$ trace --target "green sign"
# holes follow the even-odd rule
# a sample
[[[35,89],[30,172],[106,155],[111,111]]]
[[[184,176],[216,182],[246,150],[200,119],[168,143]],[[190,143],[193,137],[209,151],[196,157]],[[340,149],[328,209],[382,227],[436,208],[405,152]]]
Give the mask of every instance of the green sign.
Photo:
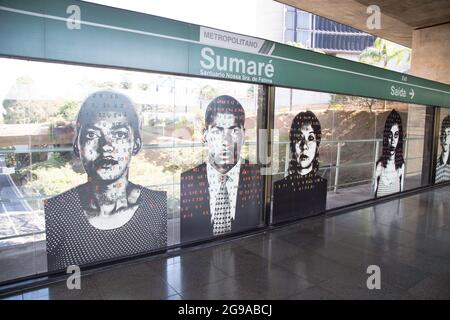
[[[54,61],[126,68],[241,81],[311,90],[371,97],[420,104],[450,107],[450,86],[440,83],[351,61],[260,39],[144,14],[77,1],[57,0],[0,0],[0,55]]]

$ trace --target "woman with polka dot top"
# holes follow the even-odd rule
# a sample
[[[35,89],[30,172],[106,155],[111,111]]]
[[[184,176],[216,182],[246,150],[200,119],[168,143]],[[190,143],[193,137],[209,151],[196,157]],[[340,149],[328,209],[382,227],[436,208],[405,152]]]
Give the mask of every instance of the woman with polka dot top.
[[[73,146],[75,156],[79,157],[88,176],[87,182],[46,201],[45,210],[48,270],[61,270],[70,265],[79,265],[141,253],[167,246],[167,198],[165,192],[151,190],[132,183],[127,179],[132,156],[138,153],[142,145],[139,118],[131,100],[123,94],[109,90],[94,92],[83,103],[77,117],[75,136]]]

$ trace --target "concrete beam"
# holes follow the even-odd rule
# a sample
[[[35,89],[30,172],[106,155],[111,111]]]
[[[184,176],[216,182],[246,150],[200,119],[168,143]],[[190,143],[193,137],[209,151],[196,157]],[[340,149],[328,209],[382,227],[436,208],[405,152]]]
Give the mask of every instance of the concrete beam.
[[[412,44],[412,37],[413,27],[401,21],[386,14],[381,9],[381,29],[370,30],[367,26],[367,20],[369,16],[367,13],[367,5],[361,3],[355,0],[277,0],[277,1],[300,9],[329,19],[355,28],[363,31],[411,48]],[[373,4],[377,4],[377,1],[373,1]]]
[[[445,83],[450,85],[450,66],[449,62],[450,42],[450,23],[442,25],[416,30],[413,33],[411,65],[411,74],[428,79]]]

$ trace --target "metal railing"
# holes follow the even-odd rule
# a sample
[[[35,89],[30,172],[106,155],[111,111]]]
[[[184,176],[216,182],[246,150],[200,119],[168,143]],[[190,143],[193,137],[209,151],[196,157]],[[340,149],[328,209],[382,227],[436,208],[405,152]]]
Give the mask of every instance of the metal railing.
[[[373,165],[372,181],[375,179],[376,163],[379,157],[381,139],[355,139],[351,140],[322,140],[321,144],[336,144],[336,157],[335,161],[321,166],[321,169],[335,169],[333,189],[335,191],[340,187],[339,180],[340,169],[343,168],[359,167],[364,166]],[[375,144],[372,162],[365,162],[345,164],[341,164],[341,152],[342,146],[351,143],[373,143]],[[207,148],[202,142],[191,142],[189,143],[175,143],[153,144],[145,144],[142,146],[142,150],[164,149],[183,148]],[[73,147],[59,147],[57,148],[32,148],[24,150],[4,149],[0,151],[0,155],[6,153],[22,154],[23,153],[40,153],[44,152],[48,153],[57,152],[73,152]],[[285,157],[285,164],[284,171],[273,173],[276,174],[287,174],[288,170],[288,165],[290,157],[290,149],[286,146]],[[419,141],[423,141],[423,138],[409,138],[404,140],[404,154],[407,155],[408,147],[408,142],[414,140]],[[55,196],[53,195],[44,195],[46,196],[30,197],[23,197],[22,200],[40,200]],[[146,185],[146,187],[150,187],[152,188],[164,186],[171,186],[175,185],[174,183],[168,184]],[[408,160],[420,159],[423,157],[405,157],[405,173]],[[289,141],[279,141],[272,144],[289,146]],[[248,146],[255,146],[258,144],[254,141],[249,141],[244,144]],[[359,181],[354,181],[354,183],[362,182],[367,180],[361,180]],[[5,200],[0,198],[0,202]],[[274,150],[272,150],[272,155],[274,154]]]
[[[335,161],[321,166],[320,169],[335,169],[333,186],[329,188],[335,192],[341,187],[349,185],[359,184],[365,182],[374,182],[376,175],[376,162],[378,161],[380,150],[380,146],[383,140],[384,139],[357,139],[353,140],[322,140],[321,144],[336,144],[336,157]],[[345,164],[341,164],[342,146],[349,143],[375,143],[374,147],[373,160],[370,162],[365,162]],[[369,164],[373,166],[371,179],[356,180],[349,183],[340,184],[339,182],[340,168],[347,168],[369,166]],[[404,155],[407,155],[408,147],[408,141],[423,141],[423,138],[404,138]],[[286,148],[285,160],[286,159],[284,171],[279,173],[287,174],[288,168],[288,163],[287,159],[290,159],[290,149]],[[405,156],[405,172],[407,172],[406,168],[408,160],[422,159],[422,157],[409,157]],[[421,171],[408,172],[409,175],[421,172]],[[277,142],[280,144],[289,145],[289,142]]]
[[[323,164],[320,168],[326,170],[335,169],[333,184],[327,188],[331,191],[336,192],[339,188],[366,183],[373,183],[375,178],[376,168],[376,163],[380,149],[380,143],[382,143],[382,139],[358,139],[354,140],[322,140],[321,144],[336,144],[336,156],[335,161],[327,164]],[[373,162],[365,162],[345,164],[341,164],[342,152],[342,146],[351,143],[374,143],[374,147]],[[352,181],[351,182],[339,183],[340,173],[340,169],[345,168],[361,167],[373,165],[372,178]],[[146,150],[161,149],[184,148],[206,148],[204,144],[200,142],[192,142],[190,143],[175,143],[153,144],[144,144],[142,149]],[[53,152],[71,152],[73,149],[69,147],[48,148],[32,148],[25,150],[19,150],[7,149],[0,150],[0,154],[9,153],[30,153]],[[283,171],[276,172],[272,174],[282,174],[287,175],[290,156],[289,141],[279,141],[273,143],[274,147],[284,145],[286,146],[285,157],[285,166]],[[38,196],[17,198],[17,200],[32,201],[42,201],[55,195],[42,195]],[[44,233],[46,231],[40,231],[31,233],[1,237],[0,240],[4,240],[35,235]],[[166,183],[162,184],[145,185],[149,188],[174,187],[178,183]],[[404,140],[404,154],[407,154],[408,141],[416,140],[423,141],[423,138],[410,138]],[[420,159],[423,157],[405,157],[405,173],[408,160]],[[254,141],[250,141],[245,143],[248,146],[255,146],[258,144]],[[10,199],[4,199],[0,198],[0,203],[10,203]],[[421,173],[421,171],[409,172],[409,174],[416,174]],[[272,162],[274,155],[274,148],[272,151]]]

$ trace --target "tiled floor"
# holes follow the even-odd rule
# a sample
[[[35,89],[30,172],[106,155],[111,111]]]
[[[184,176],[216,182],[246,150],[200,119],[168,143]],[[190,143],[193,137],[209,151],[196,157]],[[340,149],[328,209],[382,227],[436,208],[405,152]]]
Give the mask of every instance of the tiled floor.
[[[197,249],[171,258],[156,258],[112,267],[108,270],[95,273],[82,277],[82,290],[68,290],[64,282],[41,289],[16,295],[10,299],[450,299],[450,186],[333,217],[302,222],[258,235]],[[366,283],[369,276],[366,271],[369,265],[378,265],[381,270],[381,290],[368,290]]]

